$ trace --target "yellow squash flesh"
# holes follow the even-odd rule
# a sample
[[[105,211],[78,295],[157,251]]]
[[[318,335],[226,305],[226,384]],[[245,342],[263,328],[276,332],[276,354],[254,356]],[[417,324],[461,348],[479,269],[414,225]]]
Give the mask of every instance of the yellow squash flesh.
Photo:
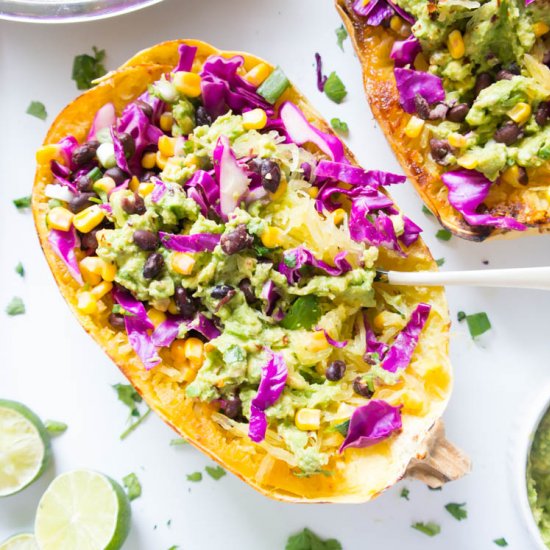
[[[215,418],[216,407],[186,397],[180,371],[166,350],[161,350],[162,364],[147,372],[129,344],[126,333],[114,330],[107,321],[112,303],[110,297],[104,298],[99,314],[92,316],[84,315],[76,309],[78,285],[48,243],[48,229],[46,225],[47,199],[44,194],[45,185],[53,181],[48,160],[42,157],[37,169],[33,192],[33,211],[37,230],[44,253],[64,298],[83,327],[107,353],[154,411],[192,444],[266,496],[283,501],[298,502],[363,502],[371,499],[402,477],[411,458],[421,458],[421,444],[430,428],[443,412],[451,392],[452,374],[448,358],[448,312],[443,290],[439,288],[402,288],[405,300],[415,304],[421,301],[431,304],[432,311],[405,376],[406,382],[394,388],[381,388],[376,396],[394,403],[403,401],[403,431],[387,441],[366,449],[351,449],[331,460],[327,468],[335,473],[331,476],[296,477],[285,462],[270,455],[261,444],[255,444],[246,437],[238,437],[222,428]],[[178,60],[177,46],[182,42],[199,47],[194,70],[211,54],[231,56],[237,52],[222,52],[202,42],[188,40],[167,42],[139,53],[122,67],[102,78],[97,86],[80,96],[60,114],[52,125],[45,140],[45,145],[54,143],[70,133],[81,142],[85,140],[96,110],[109,101],[113,102],[118,113],[164,73],[169,72]],[[408,258],[398,258],[381,251],[380,268],[406,270],[435,269],[435,263],[424,243],[419,240],[409,251]],[[280,100],[291,100],[301,108],[309,120],[327,133],[331,130],[295,88],[291,87]],[[248,54],[238,53],[244,57],[246,70],[263,61]],[[349,161],[354,162],[352,155],[348,152]]]

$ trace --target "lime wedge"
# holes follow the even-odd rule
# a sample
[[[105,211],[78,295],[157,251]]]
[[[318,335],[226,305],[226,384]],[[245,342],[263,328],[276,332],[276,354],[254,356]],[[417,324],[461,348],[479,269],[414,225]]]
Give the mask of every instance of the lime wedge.
[[[0,550],[39,550],[34,535],[26,533],[27,534],[21,534],[11,537],[7,540],[0,544]]]
[[[0,497],[13,494],[23,489],[37,479],[44,471],[49,461],[51,455],[50,438],[41,420],[27,407],[17,402],[0,399]]]
[[[129,532],[131,515],[131,510],[129,500],[120,485],[105,475],[93,471],[83,470],[76,470],[61,475],[54,479],[40,500],[35,520],[35,536],[41,550],[116,550],[120,549]]]

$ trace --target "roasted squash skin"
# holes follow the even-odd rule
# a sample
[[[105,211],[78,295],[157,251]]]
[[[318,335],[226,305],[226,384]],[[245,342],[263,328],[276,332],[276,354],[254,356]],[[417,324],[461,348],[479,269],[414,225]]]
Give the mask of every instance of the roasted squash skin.
[[[389,56],[394,41],[404,39],[392,30],[383,26],[374,27],[366,24],[365,20],[352,10],[352,0],[336,0],[336,7],[345,25],[361,64],[365,92],[373,114],[378,122],[403,169],[426,205],[437,217],[442,225],[455,235],[468,240],[478,242],[493,238],[510,238],[546,232],[550,231],[550,198],[530,189],[542,185],[546,186],[550,173],[550,162],[537,169],[528,169],[530,186],[513,186],[502,181],[493,185],[485,203],[487,213],[500,217],[509,215],[527,226],[526,231],[509,231],[491,227],[471,226],[463,218],[447,201],[447,190],[441,179],[442,167],[430,160],[428,140],[422,133],[418,138],[410,138],[405,135],[404,130],[411,116],[401,108],[393,74],[393,62]]]
[[[269,455],[263,447],[245,438],[236,437],[225,430],[214,420],[215,407],[186,397],[183,387],[170,378],[170,369],[176,368],[167,350],[161,351],[162,363],[150,371],[146,370],[130,346],[126,333],[114,330],[107,321],[111,305],[110,297],[105,298],[106,309],[93,316],[82,314],[76,309],[78,285],[48,243],[48,230],[46,222],[47,200],[44,191],[46,184],[52,182],[49,162],[38,163],[34,185],[32,206],[36,227],[44,253],[61,292],[79,322],[104,350],[157,414],[193,445],[266,496],[282,501],[297,502],[364,502],[372,499],[403,476],[410,459],[422,457],[422,443],[430,429],[444,411],[452,388],[452,373],[448,357],[448,340],[449,318],[443,288],[402,288],[406,299],[431,303],[432,311],[407,372],[417,385],[424,414],[403,412],[403,432],[392,440],[366,449],[349,450],[333,459],[329,466],[334,475],[299,478],[292,474],[287,464]],[[85,140],[95,112],[107,102],[113,101],[118,114],[126,104],[136,98],[153,82],[176,65],[178,58],[178,45],[184,42],[198,47],[196,62],[200,63],[211,54],[231,56],[238,52],[222,52],[207,44],[192,39],[164,43],[139,53],[119,69],[103,77],[95,87],[82,95],[64,109],[51,126],[44,143],[55,143],[68,134],[72,134],[81,142]],[[435,263],[424,243],[419,240],[410,248],[407,258],[397,258],[381,252],[380,267],[407,270],[435,269]],[[331,130],[293,86],[282,97],[296,103],[308,118],[326,132]],[[239,53],[244,57],[246,70],[263,61],[252,55]],[[354,162],[353,156],[347,151],[348,160]]]

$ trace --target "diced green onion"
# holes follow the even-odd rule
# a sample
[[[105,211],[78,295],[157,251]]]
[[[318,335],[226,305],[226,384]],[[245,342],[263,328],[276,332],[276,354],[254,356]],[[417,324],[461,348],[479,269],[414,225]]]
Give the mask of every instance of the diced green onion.
[[[290,82],[280,67],[276,67],[272,73],[267,78],[257,89],[257,93],[265,99],[265,100],[273,105],[290,85]]]
[[[89,179],[95,182],[100,179],[103,175],[101,171],[98,167],[94,167],[93,169],[89,171],[86,175]]]
[[[482,312],[474,314],[465,316],[469,330],[472,337],[475,338],[483,334],[491,329],[491,324],[487,315],[485,312]]]

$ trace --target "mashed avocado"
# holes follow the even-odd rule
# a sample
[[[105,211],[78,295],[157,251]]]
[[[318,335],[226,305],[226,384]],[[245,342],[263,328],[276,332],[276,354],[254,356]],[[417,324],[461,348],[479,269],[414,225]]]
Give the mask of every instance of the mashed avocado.
[[[539,527],[543,541],[550,549],[550,409],[545,414],[537,429],[533,442],[529,456],[527,472],[527,483],[529,500],[533,515]]]

